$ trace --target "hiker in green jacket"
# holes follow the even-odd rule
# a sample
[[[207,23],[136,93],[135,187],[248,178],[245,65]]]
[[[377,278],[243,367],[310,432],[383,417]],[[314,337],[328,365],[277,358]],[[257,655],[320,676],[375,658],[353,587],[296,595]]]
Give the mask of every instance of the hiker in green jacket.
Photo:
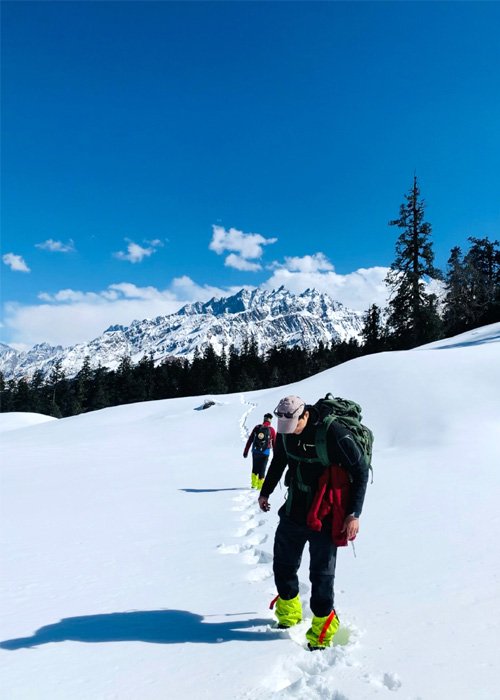
[[[337,545],[332,539],[332,512],[319,523],[320,530],[312,530],[307,524],[310,508],[325,467],[318,457],[315,441],[318,432],[319,416],[314,406],[306,404],[299,396],[288,396],[280,401],[274,412],[278,419],[277,436],[275,451],[258,500],[260,508],[265,512],[270,510],[269,499],[288,465],[288,470],[285,480],[288,490],[287,500],[278,511],[280,519],[275,535],[273,569],[278,596],[275,600],[278,627],[287,628],[303,620],[297,575],[305,545],[309,542],[311,591],[310,606],[313,615],[312,624],[306,634],[309,650],[322,649],[330,645],[340,624],[334,608],[334,581]],[[368,478],[369,464],[349,429],[334,420],[326,430],[326,447],[329,461],[346,472],[350,483],[345,511],[341,524],[346,540],[353,540],[357,534]]]

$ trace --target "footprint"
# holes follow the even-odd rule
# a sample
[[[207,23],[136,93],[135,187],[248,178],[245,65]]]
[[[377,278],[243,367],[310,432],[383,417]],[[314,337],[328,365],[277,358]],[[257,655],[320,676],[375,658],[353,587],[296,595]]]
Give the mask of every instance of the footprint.
[[[397,674],[392,672],[384,672],[381,676],[377,676],[369,674],[365,674],[365,679],[371,684],[375,686],[381,687],[385,687],[389,690],[393,691],[397,691],[402,686],[402,682]]]
[[[247,580],[254,582],[258,582],[263,581],[273,576],[273,572],[271,567],[262,565],[257,567],[256,567],[249,572],[247,576]]]
[[[241,537],[250,535],[256,528],[260,527],[265,524],[265,521],[263,520],[258,521],[253,518],[246,521],[243,527],[237,530],[236,535],[237,537]]]
[[[254,550],[252,549],[253,550],[249,550],[243,555],[243,559],[246,564],[254,566],[259,563],[259,559]]]
[[[252,509],[253,504],[242,504],[240,505],[232,506],[231,511],[239,512],[252,510],[253,508]]]
[[[236,496],[232,499],[237,502],[242,502],[247,501],[247,496],[246,494],[242,494],[237,496]]]
[[[254,548],[251,545],[243,544],[234,544],[228,545],[222,544],[217,547],[219,553],[224,554],[238,554]]]
[[[249,544],[253,545],[257,545],[264,544],[267,540],[269,535],[265,534],[254,533],[248,537],[248,540]]]
[[[256,526],[255,524],[250,523],[246,526],[241,528],[236,531],[235,536],[240,537],[245,537],[251,534],[255,528]]]
[[[248,522],[254,520],[254,514],[252,513],[248,513],[250,514],[244,514],[240,516],[240,521],[244,522]]]
[[[258,558],[258,563],[262,564],[266,564],[271,563],[273,559],[273,555],[269,553],[262,550],[255,550],[255,553]]]
[[[398,690],[402,685],[402,683],[399,677],[396,673],[391,673],[385,672],[383,676],[383,680],[382,681],[384,686],[388,688],[389,690],[394,691]]]

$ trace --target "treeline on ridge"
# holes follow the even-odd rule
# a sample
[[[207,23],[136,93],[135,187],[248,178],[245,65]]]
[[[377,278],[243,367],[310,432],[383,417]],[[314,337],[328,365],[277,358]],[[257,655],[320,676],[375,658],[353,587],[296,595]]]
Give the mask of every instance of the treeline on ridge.
[[[215,395],[282,385],[297,381],[362,354],[362,346],[355,340],[325,346],[321,344],[314,350],[310,351],[297,347],[290,348],[283,346],[273,348],[264,357],[259,355],[255,339],[249,339],[239,353],[233,348],[219,357],[209,345],[202,354],[197,353],[192,360],[175,358],[155,366],[152,356],[145,356],[134,366],[129,357],[124,357],[115,371],[103,367],[91,368],[89,356],[74,379],[65,378],[59,360],[45,380],[41,371],[36,372],[30,381],[24,378],[5,382],[0,375],[1,412],[16,411],[36,412],[57,417],[65,417],[117,405],[144,401],[207,394]]]

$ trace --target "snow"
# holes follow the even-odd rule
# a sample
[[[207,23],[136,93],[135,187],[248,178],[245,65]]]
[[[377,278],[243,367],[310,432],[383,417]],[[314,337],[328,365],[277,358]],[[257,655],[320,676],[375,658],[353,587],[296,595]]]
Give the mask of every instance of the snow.
[[[2,613],[0,686],[9,700],[164,700],[168,698],[350,700],[378,698],[484,700],[498,697],[500,594],[498,540],[500,532],[500,323],[411,351],[379,354],[355,360],[288,387],[214,397],[203,396],[122,406],[65,419],[37,422],[28,414],[0,414],[2,437],[1,495]],[[374,483],[369,485],[354,558],[352,547],[339,550],[336,584],[336,607],[342,624],[333,648],[312,654],[304,649],[305,622],[290,631],[273,631],[269,601],[276,595],[272,575],[272,541],[284,488],[271,495],[271,513],[261,513],[249,485],[250,460],[241,457],[248,430],[287,393],[296,393],[311,402],[328,391],[354,399],[363,405],[365,421],[375,432]],[[300,572],[301,594],[307,616],[309,589],[307,552]],[[196,410],[210,397],[217,402],[207,410]]]
[[[41,414],[25,412],[12,412],[8,413],[4,413],[0,414],[0,433],[11,430],[44,423],[55,420],[55,418]]]

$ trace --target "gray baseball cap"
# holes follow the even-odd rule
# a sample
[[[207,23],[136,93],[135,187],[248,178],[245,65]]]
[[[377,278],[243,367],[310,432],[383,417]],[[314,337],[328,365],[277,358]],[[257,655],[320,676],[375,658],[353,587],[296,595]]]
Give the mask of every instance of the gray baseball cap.
[[[277,432],[280,433],[289,434],[294,432],[296,428],[300,417],[304,411],[306,404],[300,397],[292,395],[282,398],[274,411],[275,416],[277,416],[278,420]]]

